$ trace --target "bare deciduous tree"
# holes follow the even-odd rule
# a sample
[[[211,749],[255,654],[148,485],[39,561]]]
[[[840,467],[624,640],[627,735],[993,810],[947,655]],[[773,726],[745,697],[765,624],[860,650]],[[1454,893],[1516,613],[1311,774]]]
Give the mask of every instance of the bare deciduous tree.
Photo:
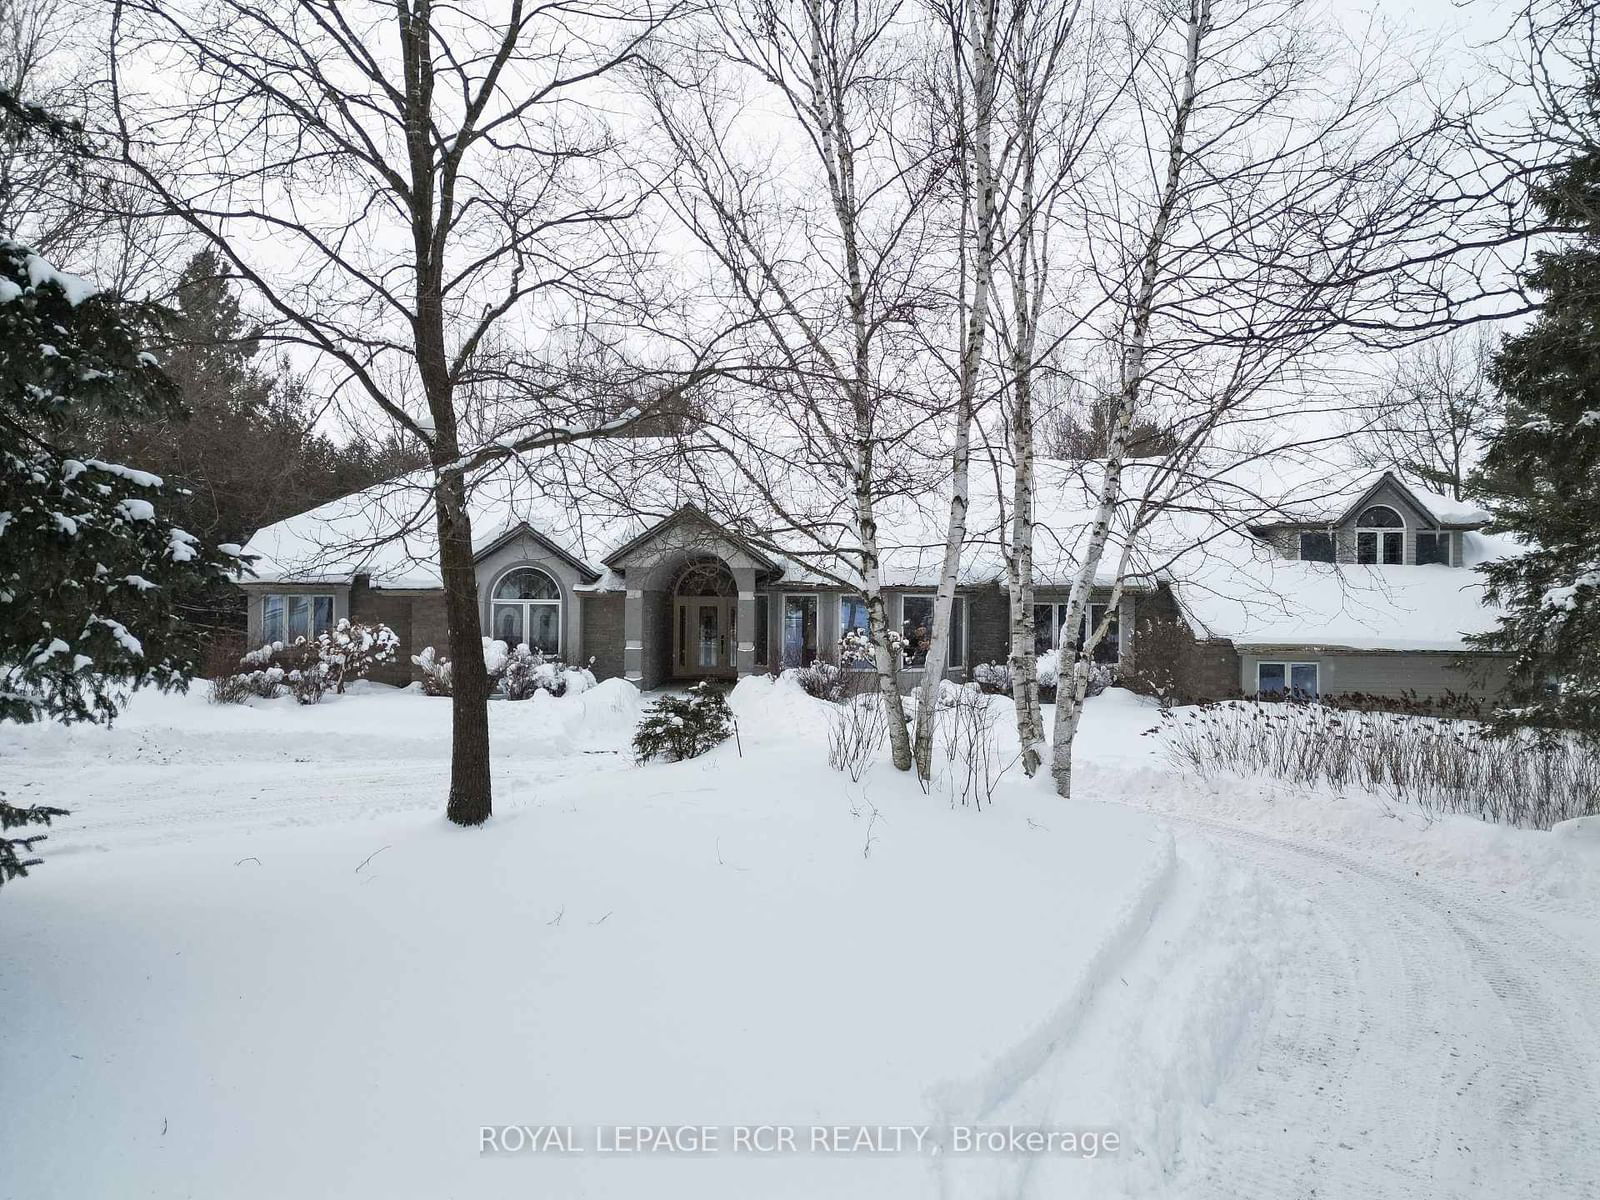
[[[1494,342],[1493,336],[1480,329],[1469,329],[1417,345],[1396,355],[1393,381],[1373,402],[1356,410],[1350,429],[1350,451],[1359,464],[1382,469],[1395,469],[1423,488],[1442,491],[1458,501],[1464,498],[1467,478],[1501,417],[1502,403],[1486,373]]]
[[[348,401],[367,404],[426,447],[454,676],[452,770],[447,814],[456,824],[478,825],[491,815],[486,673],[481,648],[469,496],[473,473],[517,453],[617,433],[630,418],[595,421],[596,401],[576,378],[549,366],[537,349],[557,329],[631,300],[646,264],[626,233],[642,202],[637,176],[620,170],[614,138],[600,116],[598,88],[674,11],[647,1],[569,8],[516,1],[469,9],[422,0],[200,0],[189,6],[154,0],[117,0],[111,37],[114,132],[120,163],[147,191],[150,214],[175,216],[211,245],[252,288],[270,317],[262,335],[316,356]],[[463,423],[464,385],[492,333],[523,349],[524,404],[516,421],[483,443]]]

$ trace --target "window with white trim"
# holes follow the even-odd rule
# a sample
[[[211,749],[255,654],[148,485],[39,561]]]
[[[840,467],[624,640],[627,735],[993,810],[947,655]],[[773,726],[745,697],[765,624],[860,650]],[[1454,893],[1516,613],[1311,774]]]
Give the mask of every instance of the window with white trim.
[[[551,655],[560,655],[562,606],[560,588],[548,574],[531,566],[511,569],[494,586],[491,602],[491,636],[511,647],[525,643],[530,649]]]
[[[1068,619],[1069,603],[1035,604],[1035,651],[1038,656],[1046,655],[1062,644],[1062,631]],[[1108,628],[1095,649],[1093,661],[1104,664],[1117,664],[1121,659],[1120,611],[1112,613]],[[1089,630],[1097,627],[1105,617],[1109,606],[1104,603],[1090,603],[1084,625],[1079,631],[1073,643],[1076,648],[1081,648]]]
[[[818,659],[818,597],[814,594],[788,594],[783,597],[781,624],[781,639],[782,667],[787,668],[807,666]]]
[[[1404,563],[1404,521],[1396,510],[1386,505],[1374,505],[1362,510],[1357,519],[1357,563],[1365,565],[1398,565]]]
[[[903,650],[901,663],[910,670],[925,667],[927,654],[931,647],[935,598],[933,594],[903,596],[901,602]],[[957,595],[952,602],[950,635],[948,641],[947,665],[952,668],[960,668],[965,660],[965,599]]]
[[[279,643],[292,644],[303,637],[308,640],[332,629],[334,621],[334,596],[329,594],[293,593],[273,593],[263,596],[262,619],[263,642],[267,644]]]
[[[852,669],[865,669],[874,667],[869,636],[870,629],[867,603],[864,597],[857,595],[845,595],[840,597],[840,666]]]
[[[1256,691],[1259,696],[1276,697],[1313,698],[1320,694],[1320,671],[1318,662],[1264,661],[1256,663]]]

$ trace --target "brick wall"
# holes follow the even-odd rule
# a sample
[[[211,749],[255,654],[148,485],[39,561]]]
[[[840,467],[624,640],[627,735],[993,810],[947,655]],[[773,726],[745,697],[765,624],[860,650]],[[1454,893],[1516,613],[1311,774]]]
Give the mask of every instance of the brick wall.
[[[375,669],[369,677],[375,681],[402,687],[420,677],[410,659],[424,647],[432,645],[439,653],[447,655],[448,638],[443,593],[397,593],[371,587],[365,577],[358,577],[350,588],[350,613],[352,621],[387,624],[397,634],[400,644],[395,663]]]
[[[1225,639],[1197,639],[1183,620],[1169,588],[1162,587],[1152,593],[1139,595],[1135,605],[1135,644],[1138,648],[1137,667],[1125,681],[1131,689],[1149,694],[1172,694],[1186,700],[1218,699],[1238,694],[1241,658],[1233,644]]]
[[[1010,610],[1009,597],[1004,587],[990,586],[962,593],[966,599],[968,625],[966,655],[966,665],[969,669],[977,664],[989,662],[1002,663],[1007,661],[1010,651]]]
[[[595,660],[591,668],[597,679],[624,675],[623,651],[625,640],[624,626],[625,598],[620,594],[602,594],[586,594],[578,601],[582,606],[582,658]]]

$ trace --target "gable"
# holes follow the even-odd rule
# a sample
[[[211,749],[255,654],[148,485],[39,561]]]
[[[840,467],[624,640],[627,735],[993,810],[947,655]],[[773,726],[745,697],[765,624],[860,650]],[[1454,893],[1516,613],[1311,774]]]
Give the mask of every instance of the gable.
[[[781,575],[781,568],[764,554],[693,505],[685,505],[670,516],[647,529],[606,557],[603,563],[626,577],[630,589],[652,586],[657,576],[693,556],[710,555],[720,558],[733,569],[746,569],[775,576]]]
[[[1381,505],[1394,509],[1410,529],[1422,528],[1431,529],[1438,528],[1439,523],[1433,515],[1419,504],[1406,488],[1391,476],[1386,474],[1349,508],[1337,525],[1339,529],[1349,531],[1357,528],[1359,515],[1370,506]]]

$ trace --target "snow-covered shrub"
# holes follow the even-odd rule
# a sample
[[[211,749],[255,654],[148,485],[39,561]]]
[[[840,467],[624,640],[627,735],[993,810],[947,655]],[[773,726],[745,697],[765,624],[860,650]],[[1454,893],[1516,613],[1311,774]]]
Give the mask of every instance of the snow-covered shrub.
[[[808,666],[787,669],[783,674],[794,679],[807,694],[829,702],[838,703],[863,690],[863,685],[859,676],[838,666],[818,659]]]
[[[332,630],[321,633],[316,640],[319,656],[326,669],[327,681],[342,695],[346,682],[365,678],[374,667],[394,662],[400,645],[398,635],[389,627],[381,623],[369,624],[340,619]]]
[[[302,667],[286,672],[283,681],[298,704],[309,705],[320,703],[329,685],[330,675],[327,664],[319,660],[308,660]]]
[[[840,638],[838,660],[842,664],[854,665],[859,669],[875,666],[875,649],[868,631],[858,628],[850,628]],[[898,656],[902,653],[904,639],[898,631],[888,630],[886,637],[891,655]]]
[[[974,680],[981,691],[990,694],[1007,695],[1011,694],[1013,684],[1012,673],[1008,664],[1002,663],[980,663],[974,669]]]
[[[659,757],[674,762],[699,756],[732,736],[735,731],[734,719],[723,690],[709,683],[703,682],[691,686],[686,696],[663,696],[643,716],[633,737],[633,748],[637,762],[643,763]]]
[[[1116,683],[1116,672],[1113,665],[1104,663],[1092,662],[1089,666],[1089,675],[1086,696],[1097,696]]]
[[[212,682],[209,698],[212,703],[241,703],[250,698],[274,699],[289,691],[302,703],[317,703],[326,687],[326,674],[316,643],[299,638],[292,643],[276,642],[266,644],[242,655],[239,660],[240,670],[232,675],[220,677]],[[312,667],[316,668],[317,679],[303,679],[303,672]]]
[[[239,672],[213,680],[209,697],[212,703],[240,703],[252,697],[270,699],[288,692],[301,704],[317,704],[330,686],[342,693],[346,681],[362,678],[376,665],[393,661],[400,641],[392,629],[382,624],[369,625],[341,620],[333,630],[324,632],[314,639],[298,638],[292,643],[272,642],[247,652],[239,658]]]
[[[496,656],[500,663],[498,682],[501,693],[509,700],[523,700],[531,698],[536,692],[543,691],[555,696],[580,694],[596,684],[589,667],[571,667],[553,655],[546,655],[522,643],[500,656]],[[504,643],[494,642],[494,646],[504,649]]]
[[[1038,656],[1036,662],[1038,683],[1041,690],[1053,692],[1057,685],[1059,672],[1059,651],[1053,648],[1045,653]]]
[[[436,655],[433,647],[428,646],[412,657],[412,662],[422,674],[422,685],[424,693],[429,696],[446,697],[452,694],[450,664],[448,659]]]
[[[1176,764],[1204,778],[1215,774],[1260,775],[1339,792],[1353,786],[1414,805],[1428,813],[1465,813],[1495,822],[1546,829],[1563,820],[1600,814],[1600,756],[1593,745],[1573,736],[1550,738],[1527,732],[1502,738],[1474,722],[1392,713],[1341,709],[1316,701],[1284,704],[1233,701],[1162,712],[1165,749]]]

